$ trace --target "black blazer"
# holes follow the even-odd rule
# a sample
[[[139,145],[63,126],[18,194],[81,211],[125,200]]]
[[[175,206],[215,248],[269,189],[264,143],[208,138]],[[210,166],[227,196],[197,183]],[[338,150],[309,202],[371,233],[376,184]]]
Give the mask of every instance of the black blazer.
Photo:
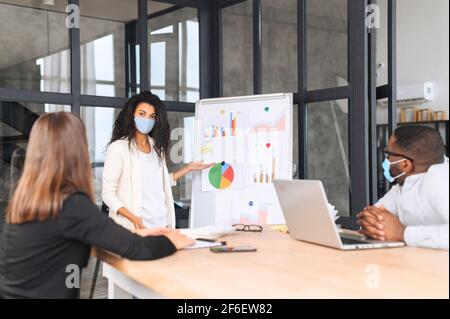
[[[89,258],[91,245],[111,251],[127,259],[142,260],[148,260],[160,258],[174,253],[176,249],[167,237],[163,236],[140,237],[117,224],[100,211],[86,194],[76,193],[67,198],[64,202],[59,216],[55,219],[50,218],[42,222],[36,221],[20,224],[10,224],[5,222],[0,235],[0,298],[79,298],[79,286],[72,288],[74,281],[74,267],[79,269],[81,282],[81,269],[86,266]],[[66,284],[67,279],[69,283],[69,288]]]

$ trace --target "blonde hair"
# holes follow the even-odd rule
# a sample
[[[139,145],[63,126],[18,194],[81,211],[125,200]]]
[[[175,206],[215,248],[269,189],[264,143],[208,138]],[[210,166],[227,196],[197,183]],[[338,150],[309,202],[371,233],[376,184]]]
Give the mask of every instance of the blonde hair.
[[[43,221],[51,217],[56,219],[62,206],[63,201],[74,192],[84,192],[94,201],[94,191],[92,179],[92,172],[89,157],[85,126],[79,117],[71,113],[61,112],[44,114],[34,124],[31,131],[23,172],[7,209],[6,216],[8,223],[19,224],[36,220]]]

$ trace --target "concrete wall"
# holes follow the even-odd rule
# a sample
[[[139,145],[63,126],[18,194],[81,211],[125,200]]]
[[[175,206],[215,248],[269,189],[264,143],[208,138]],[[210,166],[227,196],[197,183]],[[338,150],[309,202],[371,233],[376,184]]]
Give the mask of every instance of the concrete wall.
[[[348,154],[348,140],[347,105],[346,101],[340,101],[339,105],[335,102],[318,103],[308,107],[308,178],[323,180],[330,202],[336,205],[342,215],[349,215],[349,195],[346,169]],[[308,39],[308,89],[315,89],[338,86],[337,77],[347,79],[347,8],[345,0],[318,0],[310,2],[308,14],[309,18],[307,35]],[[263,62],[262,74],[263,86],[263,93],[297,92],[297,5],[295,0],[279,0],[275,1],[263,0],[262,52]],[[253,94],[253,65],[252,18],[251,1],[225,9],[222,16],[224,24],[223,35],[223,92],[225,96]],[[298,163],[298,126],[294,120],[294,163]],[[294,118],[297,118],[297,107],[294,107]]]
[[[429,81],[436,83],[436,100],[426,105],[448,112],[448,0],[398,0],[398,85]],[[34,60],[68,47],[66,28],[54,27],[62,24],[64,15],[59,13],[44,15],[38,10],[24,16],[32,27],[21,29],[6,29],[16,25],[15,20],[23,15],[24,8],[8,6],[8,10],[0,10],[1,31],[0,38],[3,47],[10,48],[0,54],[0,86],[10,86],[22,89],[39,89],[39,70]],[[320,179],[324,182],[330,202],[336,205],[342,215],[348,214],[348,110],[346,101],[317,103],[308,107],[308,178]],[[308,7],[308,89],[318,89],[346,84],[347,74],[347,8],[345,0],[314,0]],[[263,93],[288,92],[297,92],[297,16],[295,0],[263,0],[262,57]],[[253,94],[253,59],[252,2],[248,1],[223,10],[223,96],[229,96]],[[117,95],[124,96],[123,23],[83,18],[84,27],[80,39],[85,43],[106,34],[115,33],[114,55]],[[179,42],[176,33],[172,39],[166,39],[167,61],[166,75],[167,93],[175,99],[179,94],[179,67],[174,67],[178,64]],[[379,40],[377,60],[386,64],[386,14],[382,18],[382,27],[378,32]],[[149,28],[156,29],[170,24],[178,16],[173,15],[167,20],[157,18]],[[294,163],[298,162],[298,126],[294,126]],[[172,127],[181,126],[182,118],[190,114],[177,114],[170,117]],[[386,67],[379,70],[378,79],[380,85],[386,82]],[[174,191],[178,198],[184,197],[184,184]],[[11,34],[26,41],[12,44]],[[386,0],[380,0],[380,6],[385,14]],[[50,22],[48,33],[42,33],[47,27],[47,17]],[[297,113],[296,106],[293,113],[296,119]]]
[[[447,112],[447,119],[449,111],[449,0],[434,0],[430,1],[418,0],[397,0],[397,80],[399,86],[430,81],[435,84],[435,98],[431,101],[417,106],[421,108],[429,107],[435,110],[442,110]],[[386,0],[379,1],[381,12],[381,27],[378,31],[377,52],[377,62],[385,65],[378,70],[378,85],[387,84],[387,9]],[[379,122],[383,123],[387,121],[385,108],[379,114]]]
[[[222,12],[223,34],[222,32],[223,60],[222,68],[223,90],[223,96],[232,96],[249,95],[253,93],[253,47],[252,18],[252,1],[247,1],[231,7],[225,8]]]
[[[431,81],[435,83],[435,100],[419,106],[449,112],[448,82],[449,56],[448,0],[398,0],[397,15],[397,60],[398,86]],[[321,179],[325,185],[330,202],[334,203],[342,214],[348,214],[348,191],[349,187],[348,164],[348,108],[347,101],[316,103],[308,107],[308,178]],[[319,89],[347,84],[347,70],[347,8],[346,1],[338,0],[317,0],[309,2],[307,32],[308,50],[307,54],[308,64],[307,69],[308,89]],[[263,93],[297,92],[296,0],[279,0],[275,1],[263,0],[262,54],[263,58]],[[224,96],[253,94],[252,35],[251,0],[247,2],[225,9],[223,13],[224,30],[223,39],[223,90]],[[384,64],[378,71],[378,85],[387,84],[387,21],[386,0],[380,0],[381,16],[381,27],[378,31],[378,40],[377,61]],[[386,122],[386,108],[379,106],[378,123]],[[294,134],[294,164],[298,159],[298,137]],[[297,108],[293,109],[296,117]]]

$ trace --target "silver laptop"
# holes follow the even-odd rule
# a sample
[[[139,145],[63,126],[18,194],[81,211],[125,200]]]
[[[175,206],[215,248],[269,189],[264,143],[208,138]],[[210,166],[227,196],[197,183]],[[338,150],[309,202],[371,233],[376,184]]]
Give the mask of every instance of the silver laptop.
[[[289,230],[290,236],[294,239],[339,249],[346,250],[368,249],[403,246],[404,242],[396,242],[376,241],[370,240],[361,235],[355,234],[346,234],[339,231],[328,209],[328,201],[321,181],[307,180],[275,180],[274,183],[279,200]]]

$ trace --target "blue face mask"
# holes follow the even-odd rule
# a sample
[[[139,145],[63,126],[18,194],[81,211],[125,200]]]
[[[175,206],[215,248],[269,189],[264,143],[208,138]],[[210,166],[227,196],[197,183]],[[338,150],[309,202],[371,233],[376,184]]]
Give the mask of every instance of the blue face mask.
[[[391,165],[393,165],[401,162],[406,160],[407,159],[402,159],[391,163],[388,158],[385,158],[385,159],[382,164],[382,167],[384,171],[384,177],[391,183],[392,183],[397,179],[402,176],[406,174],[405,172],[401,173],[401,174],[394,177],[391,175],[390,170]]]
[[[145,134],[145,135],[150,133],[154,127],[155,123],[155,119],[150,119],[139,117],[134,117],[136,128],[140,133]]]

